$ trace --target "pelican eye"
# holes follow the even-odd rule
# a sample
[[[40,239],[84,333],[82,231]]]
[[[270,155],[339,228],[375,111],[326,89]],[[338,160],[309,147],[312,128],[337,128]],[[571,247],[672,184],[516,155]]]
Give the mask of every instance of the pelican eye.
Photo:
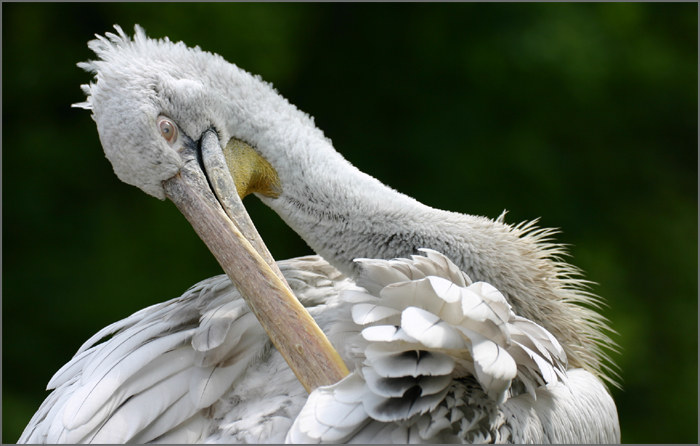
[[[168,143],[172,144],[176,140],[178,132],[176,125],[168,118],[160,117],[157,122],[158,129],[161,135]]]

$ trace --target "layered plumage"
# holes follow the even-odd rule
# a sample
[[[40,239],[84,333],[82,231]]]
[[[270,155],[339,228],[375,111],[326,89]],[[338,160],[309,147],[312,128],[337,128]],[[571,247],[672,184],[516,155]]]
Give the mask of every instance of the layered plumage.
[[[578,270],[561,259],[563,248],[551,240],[554,230],[536,228],[533,224],[505,225],[503,215],[495,220],[433,209],[387,187],[347,163],[306,116],[265,83],[215,55],[164,40],[151,40],[138,28],[133,41],[118,28],[118,35],[110,34],[90,43],[100,59],[81,65],[96,75],[96,82],[84,87],[89,99],[80,105],[93,111],[104,149],[120,178],[162,198],[162,181],[182,167],[175,151],[159,143],[151,127],[162,114],[172,118],[190,147],[207,129],[215,129],[223,145],[230,137],[248,142],[279,176],[280,194],[273,197],[260,195],[319,255],[278,262],[293,291],[332,342],[352,372],[345,379],[307,394],[226,276],[218,276],[199,283],[178,298],[145,309],[96,333],[48,383],[52,392],[27,427],[19,442],[402,442],[618,442],[620,437],[615,405],[602,381],[614,381],[603,349],[611,345],[605,320],[594,308],[600,300],[588,292]]]
[[[280,391],[278,397],[285,399],[303,398],[306,393],[277,352],[271,349],[270,341],[227,277],[222,274],[198,283],[180,297],[144,309],[98,332],[83,345],[73,359],[54,375],[48,386],[53,392],[32,419],[19,441],[29,443],[98,443],[149,442],[158,438],[165,443],[192,442],[206,438],[216,419],[224,415],[216,411],[246,394],[243,388],[231,395],[235,382],[240,382],[251,365],[253,373],[264,362],[271,362],[274,373],[262,376],[258,386],[278,388],[269,379],[281,379],[291,385],[289,394]],[[317,257],[305,257],[279,263],[294,291],[318,311],[322,311],[343,287],[352,285],[334,269]],[[243,432],[253,444],[267,439]]]
[[[603,385],[592,374],[580,369],[567,369],[566,354],[553,336],[537,324],[514,314],[502,294],[485,282],[474,283],[449,260],[437,252],[426,250],[423,256],[392,260],[359,260],[361,272],[356,285],[317,256],[281,261],[279,265],[293,289],[337,346],[348,363],[355,365],[352,375],[332,386],[319,388],[308,397],[227,278],[220,275],[197,284],[180,297],[148,308],[100,331],[83,345],[72,361],[57,372],[48,385],[55,390],[32,419],[20,442],[102,443],[215,441],[220,442],[428,442],[613,442],[619,438],[615,408]]]
[[[502,294],[486,282],[473,282],[448,259],[435,251],[423,250],[425,256],[391,260],[358,260],[363,267],[356,283],[367,291],[345,291],[342,299],[351,304],[352,319],[361,329],[361,340],[355,339],[353,349],[361,349],[362,366],[339,383],[319,389],[312,393],[285,439],[293,443],[326,442],[471,443],[613,442],[619,437],[614,404],[610,398],[591,398],[593,393],[606,391],[592,375],[580,369],[569,370],[565,352],[551,333],[529,320],[515,315]],[[600,430],[589,429],[585,423],[563,429],[572,413],[596,424]],[[523,415],[523,406],[533,411]]]

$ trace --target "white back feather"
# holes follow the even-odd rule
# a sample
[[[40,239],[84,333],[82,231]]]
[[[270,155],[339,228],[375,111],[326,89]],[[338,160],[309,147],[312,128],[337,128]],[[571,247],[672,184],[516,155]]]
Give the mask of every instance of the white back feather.
[[[443,255],[433,251],[427,251],[426,256],[386,261],[361,259],[359,282],[368,290],[362,299],[362,292],[350,291],[344,293],[352,303],[351,313],[354,322],[365,327],[361,331],[364,342],[364,366],[336,384],[320,388],[312,393],[286,437],[289,442],[352,442],[360,440],[377,442],[508,441],[542,440],[548,427],[539,418],[540,412],[519,415],[519,419],[508,418],[510,400],[516,404],[524,398],[534,399],[548,394],[544,389],[566,389],[568,384],[566,354],[554,337],[542,327],[515,314],[501,293],[488,283],[474,283]],[[531,417],[536,428],[524,433],[512,428],[511,423],[527,423]],[[604,398],[608,413],[614,405],[608,395]],[[608,430],[604,439],[615,440],[615,430]],[[598,416],[589,412],[589,423]]]

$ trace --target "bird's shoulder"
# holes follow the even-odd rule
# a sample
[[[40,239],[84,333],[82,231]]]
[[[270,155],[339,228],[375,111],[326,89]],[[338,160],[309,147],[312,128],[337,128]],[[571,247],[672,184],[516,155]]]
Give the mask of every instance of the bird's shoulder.
[[[145,308],[102,329],[82,345],[74,357],[53,376],[47,388],[52,391],[30,422],[19,442],[97,442],[102,443],[145,442],[157,439],[178,442],[196,440],[209,431],[214,404],[242,379],[247,369],[269,355],[271,345],[269,339],[235,287],[224,274],[203,280],[194,285],[179,297]],[[308,256],[278,262],[295,295],[308,307],[323,307],[344,283],[345,277],[318,256]]]

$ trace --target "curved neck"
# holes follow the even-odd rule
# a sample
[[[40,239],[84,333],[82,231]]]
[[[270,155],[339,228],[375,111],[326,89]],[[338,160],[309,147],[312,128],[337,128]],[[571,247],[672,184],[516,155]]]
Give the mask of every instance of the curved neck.
[[[259,197],[280,215],[289,226],[303,238],[312,249],[345,274],[352,275],[356,272],[355,258],[373,258],[388,259],[416,254],[418,248],[431,248],[446,254],[475,280],[499,281],[498,269],[509,269],[508,260],[499,254],[508,248],[497,246],[517,239],[504,224],[485,218],[460,214],[431,208],[383,184],[374,178],[358,170],[329,146],[320,148],[322,156],[311,157],[299,156],[292,162],[278,163],[283,193],[277,198]],[[323,162],[308,161],[319,159]]]

